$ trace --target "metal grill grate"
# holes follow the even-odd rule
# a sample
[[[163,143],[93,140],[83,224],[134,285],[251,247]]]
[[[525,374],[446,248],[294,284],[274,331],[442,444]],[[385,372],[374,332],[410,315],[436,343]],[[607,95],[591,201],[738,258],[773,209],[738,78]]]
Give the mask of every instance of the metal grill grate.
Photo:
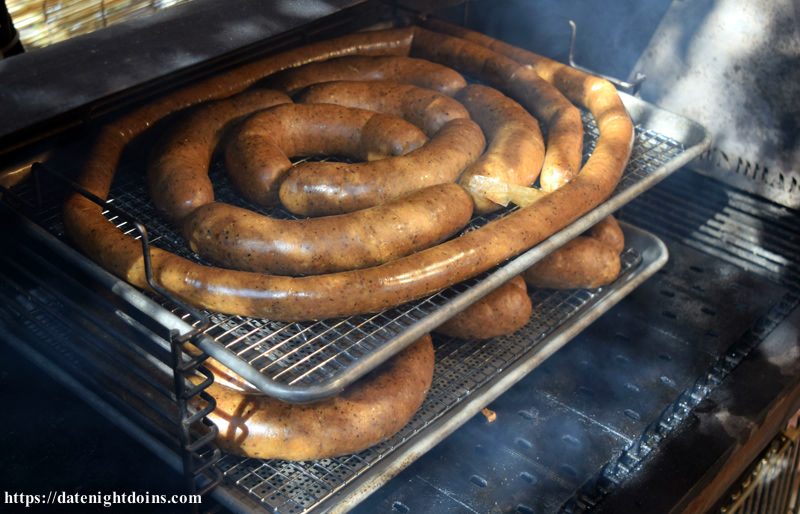
[[[354,480],[382,460],[391,460],[395,450],[415,436],[422,437],[425,428],[458,406],[477,390],[508,369],[508,367],[552,335],[555,329],[584,312],[588,306],[603,296],[613,285],[608,288],[569,291],[535,290],[531,295],[534,306],[534,313],[528,325],[516,334],[487,341],[463,341],[439,336],[436,340],[436,363],[432,387],[422,407],[404,428],[388,440],[358,454],[306,462],[295,462],[249,459],[232,456],[224,457],[220,465],[227,479],[271,511],[286,513],[305,512],[345,488]],[[641,257],[634,249],[628,249],[622,254],[623,268],[621,278],[636,272]]]
[[[786,513],[795,514],[800,511],[800,502],[798,502],[798,491],[800,487],[800,430],[794,429],[778,435],[772,442],[753,468],[744,474],[738,488],[730,495],[730,503],[719,510],[719,514],[757,514],[765,512]]]
[[[422,321],[430,322],[432,316],[441,315],[443,308],[466,291],[477,289],[492,272],[487,273],[420,300],[379,313],[324,321],[288,323],[259,319],[208,313],[212,324],[206,331],[216,342],[259,371],[272,382],[297,388],[325,385],[337,380],[342,387],[356,379],[354,365],[365,357],[390,347],[393,354],[412,341],[408,336],[412,328],[419,330]],[[627,201],[648,183],[669,172],[677,159],[689,155],[685,144],[638,125],[632,157],[621,182],[612,200]],[[122,168],[110,196],[116,206],[145,224],[155,245],[184,256],[197,262],[203,262],[198,256],[190,252],[179,234],[162,219],[149,199],[141,171]],[[217,199],[277,217],[292,218],[291,214],[281,209],[268,211],[246,203],[233,189],[220,165],[215,165],[210,173]],[[37,220],[53,233],[64,238],[60,212],[60,199],[47,202]],[[598,130],[590,114],[584,113],[585,134],[584,159],[591,154],[598,136]],[[510,208],[488,216],[476,217],[465,230],[472,230],[514,209]],[[161,303],[181,317],[188,318],[186,314],[162,299]],[[129,223],[111,218],[130,233],[135,230]],[[699,146],[695,143],[690,148],[695,152]]]

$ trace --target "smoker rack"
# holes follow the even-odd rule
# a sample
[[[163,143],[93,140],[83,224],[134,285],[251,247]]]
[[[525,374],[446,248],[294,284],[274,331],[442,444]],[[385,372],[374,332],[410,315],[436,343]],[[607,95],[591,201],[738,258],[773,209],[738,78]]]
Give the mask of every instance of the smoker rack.
[[[623,99],[636,124],[636,136],[631,160],[615,193],[602,205],[531,250],[479,276],[417,301],[375,314],[353,316],[341,319],[288,323],[208,312],[204,314],[211,323],[194,343],[204,352],[220,361],[265,393],[287,401],[300,402],[317,400],[335,394],[417,339],[623,205],[702,152],[710,142],[703,128],[689,120],[658,109],[638,99],[622,94]],[[176,231],[161,219],[149,199],[140,169],[133,169],[123,163],[108,200],[115,210],[106,215],[129,234],[137,230],[131,220],[139,220],[147,229],[151,243],[199,262],[199,258],[190,252]],[[217,166],[211,173],[218,199],[280,217],[292,217],[281,209],[268,211],[246,203],[234,192],[222,170]],[[34,219],[57,237],[65,239],[60,212],[60,196],[47,197]],[[159,316],[173,329],[188,334],[196,323],[186,310],[164,298],[155,299],[176,316]],[[584,160],[592,153],[599,131],[590,114],[584,112]],[[495,214],[475,218],[465,230],[471,230],[513,210],[509,208]]]
[[[485,341],[465,341],[435,336],[436,362],[433,384],[425,402],[413,419],[398,433],[386,441],[358,454],[306,462],[269,461],[226,456],[218,464],[231,488],[227,488],[229,506],[236,510],[247,511],[259,506],[281,513],[343,511],[351,508],[467,421],[485,406],[541,363],[663,266],[667,260],[666,247],[654,235],[623,223],[626,239],[626,251],[622,254],[623,272],[611,286],[593,290],[558,291],[541,289],[530,292],[535,314],[526,326],[514,334]]]
[[[297,512],[309,509],[349,508],[470,418],[473,414],[523,376],[662,266],[667,257],[663,244],[647,233],[623,223],[628,247],[623,254],[623,273],[613,285],[596,290],[561,291],[541,290],[532,292],[535,314],[527,327],[520,333],[491,341],[466,343],[441,338],[437,340],[437,366],[432,391],[414,420],[389,441],[356,455],[303,463],[264,461],[227,456],[220,464],[230,482],[216,489],[216,497],[236,510],[251,510],[256,507],[267,507],[279,512]],[[102,334],[91,333],[69,336],[69,331],[55,327],[55,335],[37,337],[36,345],[19,345],[21,350],[53,372],[77,377],[59,378],[83,397],[100,394],[99,408],[174,466],[180,462],[175,450],[177,436],[169,421],[175,410],[163,380],[169,376],[169,361],[162,344],[144,343],[132,336],[130,328],[116,316],[100,315],[98,319],[104,320]],[[45,283],[44,289],[61,284],[47,279],[40,263],[34,278]],[[45,305],[31,310],[38,319],[54,309],[51,301]],[[53,327],[52,323],[35,322],[22,329]],[[153,369],[154,359],[142,360],[142,349],[162,363]],[[36,303],[46,295],[37,290],[32,301]],[[76,288],[67,284],[70,299]],[[138,397],[149,398],[151,402],[142,404]],[[118,325],[126,330],[125,334],[117,333]],[[165,395],[165,401],[152,402]],[[31,290],[22,284],[20,291]],[[14,282],[23,274],[16,272]]]

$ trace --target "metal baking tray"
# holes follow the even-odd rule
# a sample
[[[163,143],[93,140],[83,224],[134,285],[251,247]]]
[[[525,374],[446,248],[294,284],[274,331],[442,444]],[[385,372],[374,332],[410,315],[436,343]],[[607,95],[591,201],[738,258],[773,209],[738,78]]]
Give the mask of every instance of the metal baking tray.
[[[338,512],[348,510],[459,427],[541,363],[667,263],[668,254],[665,245],[650,233],[623,223],[627,249],[623,254],[623,272],[613,284],[599,289],[562,291],[544,289],[530,291],[534,307],[531,321],[517,333],[487,341],[464,341],[435,336],[436,364],[432,387],[421,409],[401,431],[388,440],[361,453],[342,457],[303,462],[250,459],[226,455],[219,464],[225,475],[227,484],[219,488],[218,495],[234,511],[251,511],[259,507],[272,512],[286,513],[309,512]]]
[[[709,144],[709,136],[701,126],[687,119],[661,110],[639,99],[620,93],[636,125],[636,135],[631,160],[615,193],[602,205],[532,249],[490,271],[425,298],[379,313],[327,320],[289,323],[208,312],[211,325],[194,341],[203,351],[225,364],[266,394],[291,402],[309,402],[334,395],[417,339],[628,202],[701,153]],[[149,200],[141,170],[124,163],[108,200],[118,209],[131,216],[109,218],[122,228],[134,232],[133,219],[146,225],[153,244],[201,262],[186,246],[178,233],[165,223]],[[192,329],[189,313],[159,296],[152,302],[116,284],[115,290],[125,290],[130,300],[171,331],[183,334]],[[66,240],[62,225],[60,195],[45,198],[44,205],[33,218],[54,235]],[[223,171],[217,167],[210,172],[218,199],[240,205],[247,205],[231,188]],[[591,154],[598,136],[597,128],[591,115],[584,112],[585,137],[584,159]],[[508,210],[474,219],[466,230],[473,229],[513,210]],[[285,212],[272,211],[271,215],[290,216]]]

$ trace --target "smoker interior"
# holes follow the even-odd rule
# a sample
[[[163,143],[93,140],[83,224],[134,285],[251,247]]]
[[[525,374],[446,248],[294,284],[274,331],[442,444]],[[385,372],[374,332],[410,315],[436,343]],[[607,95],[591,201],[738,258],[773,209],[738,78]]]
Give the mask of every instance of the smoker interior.
[[[798,301],[798,213],[684,169],[623,209],[621,219],[661,236],[670,249],[669,265],[490,406],[499,416],[493,424],[478,415],[356,508],[363,512],[384,511],[487,511],[550,512],[559,508],[576,511],[595,504],[610,505],[631,478],[647,477],[648,469],[670,437],[688,427],[692,409],[726,384],[738,367],[796,309]],[[4,274],[17,287],[4,289],[10,306],[1,318],[21,340],[36,336],[41,346],[28,356],[62,369],[81,369],[87,364],[71,351],[77,338],[86,340],[85,348],[124,371],[126,359],[148,359],[138,348],[158,357],[158,366],[168,375],[168,350],[147,336],[147,330],[135,329],[105,302],[101,288],[77,271],[65,280],[57,259],[47,260],[33,235],[31,245],[5,254]],[[346,458],[318,476],[293,469],[295,480],[287,480],[290,463],[286,468],[257,465],[240,476],[228,466],[229,482],[222,488],[227,504],[254,508],[259,484],[277,484],[276,489],[293,496],[285,511],[302,511],[319,490],[330,486],[325,473],[360,473],[361,461]],[[158,434],[150,448],[168,457],[178,445],[161,411],[169,412],[169,386],[157,379],[135,376],[117,397],[126,401],[96,404],[118,420],[141,418],[139,411],[151,409],[149,432]],[[88,382],[93,391],[113,391],[119,385]],[[54,312],[71,313],[54,320]],[[326,506],[337,505],[335,496]]]

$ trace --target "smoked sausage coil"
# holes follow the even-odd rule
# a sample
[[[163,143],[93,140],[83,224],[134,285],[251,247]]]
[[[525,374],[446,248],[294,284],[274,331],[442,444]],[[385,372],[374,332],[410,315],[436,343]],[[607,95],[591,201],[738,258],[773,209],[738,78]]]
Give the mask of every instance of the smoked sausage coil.
[[[434,332],[460,339],[487,339],[504,335],[512,334],[527,324],[532,312],[532,303],[527,293],[525,282],[521,276],[516,276],[440,326]]]
[[[338,396],[311,404],[291,404],[260,394],[245,392],[214,383],[206,391],[216,400],[216,407],[208,417],[219,429],[217,441],[224,451],[254,458],[292,460],[310,460],[355,453],[375,445],[396,433],[408,422],[420,407],[431,385],[434,365],[434,353],[430,336],[425,336],[378,369],[352,385]]]
[[[157,248],[151,250],[154,277],[161,285],[190,303],[220,312],[288,321],[328,318],[378,311],[422,297],[476,275],[532,247],[595,207],[614,191],[629,156],[631,140],[607,131],[614,127],[604,125],[596,149],[578,176],[573,181],[537,202],[450,241],[379,266],[359,270],[296,278],[226,270],[201,265]],[[207,89],[209,81],[179,92],[122,118],[103,131],[82,174],[78,178],[78,183],[100,198],[107,197],[121,151],[129,140],[153,122],[176,109],[237,91],[232,84],[242,85],[227,75],[217,83],[226,87]],[[122,232],[103,217],[101,208],[82,196],[75,194],[68,197],[64,211],[65,226],[75,244],[85,253],[118,276],[141,288],[146,288],[140,242]],[[414,28],[352,35],[287,52],[260,62],[256,72],[283,69],[335,56],[362,52],[403,54],[409,50]],[[615,130],[625,129],[623,123]]]

